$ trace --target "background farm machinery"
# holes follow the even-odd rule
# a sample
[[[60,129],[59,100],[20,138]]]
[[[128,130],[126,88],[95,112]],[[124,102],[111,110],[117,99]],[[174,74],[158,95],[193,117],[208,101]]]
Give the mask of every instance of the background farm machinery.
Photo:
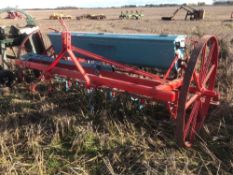
[[[131,11],[132,12],[127,12],[129,11],[123,12],[121,10],[121,14],[119,15],[119,19],[133,19],[137,20],[141,19],[144,15],[142,12],[138,12],[137,9],[135,12]]]
[[[149,103],[153,101],[159,101],[165,104],[170,114],[176,125],[175,135],[179,145],[189,147],[191,146],[197,133],[202,127],[207,115],[210,104],[217,104],[219,94],[214,89],[218,63],[219,48],[217,39],[213,36],[205,36],[201,39],[191,46],[191,53],[187,52],[187,36],[181,35],[160,35],[136,34],[85,33],[69,32],[62,19],[61,22],[65,30],[61,32],[51,32],[47,35],[53,45],[47,49],[40,31],[35,25],[28,24],[24,29],[25,32],[11,36],[11,34],[4,36],[1,41],[2,57],[2,63],[9,62],[12,66],[21,70],[22,76],[26,76],[23,70],[30,70],[37,78],[51,83],[58,77],[71,81],[79,82],[79,85],[88,89],[107,89],[115,93],[120,93],[124,92],[129,93],[131,97],[141,99]],[[5,48],[12,48],[17,46],[17,53],[12,56],[7,54]]]
[[[17,18],[22,19],[22,15],[20,13],[13,11],[9,11],[7,15],[8,16],[4,18],[7,19],[16,19]]]
[[[83,14],[85,15],[77,16],[76,19],[78,20],[85,19],[100,20],[106,19],[106,16],[103,14]]]
[[[15,76],[13,75],[12,71],[15,71],[14,60],[19,57],[18,56],[20,50],[20,46],[30,33],[36,32],[39,29],[32,17],[22,10],[10,8],[5,8],[7,9],[2,9],[0,10],[0,14],[3,13],[7,13],[12,11],[23,16],[26,21],[26,26],[20,27],[15,25],[5,26],[0,26],[0,84],[2,85],[11,86],[15,80]],[[38,36],[34,36],[33,38],[29,38],[31,42],[36,42],[37,44],[36,46],[40,45],[41,47],[44,43],[39,43]],[[39,52],[38,47],[33,47],[38,50],[36,51]]]
[[[7,14],[6,18],[9,19],[13,19],[20,18],[20,19],[24,17],[26,19],[27,25],[28,26],[35,25],[34,19],[24,11],[20,9],[10,8],[3,8],[5,9],[0,9],[0,14],[4,14],[5,13]]]
[[[1,45],[0,49],[1,57],[2,57],[1,62],[1,66],[5,69],[9,68],[10,63],[9,65],[8,62],[10,57],[14,58],[18,56],[17,55],[16,50],[18,50],[20,46],[20,45],[23,41],[28,35],[30,33],[35,31],[39,29],[36,25],[36,24],[32,17],[25,12],[21,10],[17,9],[9,8],[4,9],[0,10],[0,14],[3,13],[7,12],[12,11],[16,12],[22,16],[25,16],[26,24],[26,26],[20,27],[14,26],[16,25],[6,26],[0,26],[0,45]],[[9,50],[13,52],[10,54],[8,54],[9,52]]]
[[[67,15],[60,13],[54,13],[48,17],[50,18],[48,19],[52,20],[65,19],[63,20],[70,19],[68,20],[72,19],[72,16],[71,15]]]
[[[185,20],[189,19],[190,20],[203,20],[205,16],[205,10],[203,9],[196,9],[187,5],[182,5],[177,9],[176,9],[172,16],[167,17],[163,17],[160,19],[165,20],[173,20],[179,11],[182,10],[186,11]]]

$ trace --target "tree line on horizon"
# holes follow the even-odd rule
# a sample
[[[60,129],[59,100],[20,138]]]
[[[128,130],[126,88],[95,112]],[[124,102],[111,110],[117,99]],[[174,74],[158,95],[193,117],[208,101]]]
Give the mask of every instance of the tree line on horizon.
[[[122,8],[128,8],[145,7],[149,8],[152,7],[169,7],[180,6],[180,4],[172,3],[174,4],[147,4],[138,6],[136,5],[126,5],[119,7]],[[76,9],[83,9],[83,8],[72,6],[63,6],[65,7],[48,8],[43,8],[43,10],[67,10],[71,9],[69,10]],[[221,0],[215,0],[213,3],[213,5],[233,5],[233,0],[227,0],[229,1]],[[200,2],[197,4],[189,4],[187,5],[192,5],[203,6],[207,4],[204,2]],[[31,8],[29,9],[24,9],[27,10],[42,10],[39,8]],[[120,8],[118,7],[109,7],[112,8]],[[187,3],[182,4],[185,5],[186,5],[188,4]],[[102,7],[98,7],[96,8],[100,8]]]
[[[212,4],[217,5],[233,5],[233,0],[214,0],[214,3]]]

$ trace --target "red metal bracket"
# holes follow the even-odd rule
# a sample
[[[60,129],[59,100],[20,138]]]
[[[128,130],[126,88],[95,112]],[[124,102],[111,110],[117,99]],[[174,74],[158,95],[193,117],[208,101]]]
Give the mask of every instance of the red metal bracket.
[[[45,75],[52,71],[52,70],[67,53],[71,59],[74,63],[76,67],[79,71],[85,80],[86,82],[86,86],[89,87],[90,87],[91,82],[90,79],[83,68],[79,61],[79,58],[78,60],[73,52],[72,47],[71,36],[71,32],[69,32],[66,25],[65,25],[63,20],[60,20],[60,21],[62,25],[65,29],[65,31],[61,33],[62,37],[62,50],[57,56],[53,62],[53,63],[50,64],[47,69],[43,74]]]

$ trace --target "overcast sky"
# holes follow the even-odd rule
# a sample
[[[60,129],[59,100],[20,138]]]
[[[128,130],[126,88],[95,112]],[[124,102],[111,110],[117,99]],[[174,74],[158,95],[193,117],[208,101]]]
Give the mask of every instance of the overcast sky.
[[[0,0],[0,8],[9,7],[16,7],[16,6],[20,8],[52,8],[62,6],[66,6],[87,7],[106,7],[119,6],[132,4],[135,5],[156,4],[173,3],[177,3],[181,4],[184,3],[188,3],[207,2],[205,3],[210,4],[214,1],[212,0]]]

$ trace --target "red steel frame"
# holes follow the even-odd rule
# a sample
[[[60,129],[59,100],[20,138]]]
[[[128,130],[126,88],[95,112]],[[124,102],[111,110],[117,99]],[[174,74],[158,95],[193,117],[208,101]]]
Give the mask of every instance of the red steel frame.
[[[29,61],[23,61],[19,59],[16,60],[16,64],[24,68],[34,69],[42,71],[45,76],[54,74],[58,74],[62,77],[66,77],[79,80],[85,83],[86,87],[105,87],[117,89],[123,91],[134,94],[161,101],[166,102],[169,106],[176,103],[178,99],[178,94],[177,90],[182,84],[182,78],[176,79],[169,82],[167,79],[179,56],[175,56],[174,60],[165,75],[161,78],[157,75],[141,70],[137,68],[121,64],[85,50],[76,47],[72,45],[71,40],[71,32],[65,31],[60,34],[62,34],[62,49],[61,51],[50,65],[41,62]],[[94,60],[117,67],[121,71],[106,71],[102,70],[98,71],[98,73],[94,70],[89,68],[85,68],[80,64],[81,60],[75,56],[75,52],[93,59]],[[68,54],[70,59],[74,64],[74,66],[69,66],[69,67],[59,64],[59,61],[65,58],[63,57]],[[175,116],[174,111],[170,111],[170,106],[169,110],[174,118]],[[136,75],[138,76],[131,76],[125,72]]]
[[[176,120],[176,135],[178,143],[183,146],[190,147],[195,133],[196,133],[203,124],[205,118],[208,111],[209,105],[212,100],[217,101],[219,94],[214,91],[214,84],[216,75],[218,52],[218,47],[217,38],[209,36],[204,37],[196,46],[188,62],[188,68],[184,75],[178,78],[171,80],[168,79],[171,72],[179,58],[177,54],[166,73],[162,76],[147,72],[137,68],[128,66],[111,60],[91,52],[73,46],[71,42],[71,34],[63,22],[62,20],[61,22],[65,29],[65,31],[61,32],[62,38],[62,47],[61,51],[57,56],[55,55],[52,63],[44,62],[41,60],[32,61],[16,59],[15,64],[23,68],[27,68],[42,71],[42,76],[49,80],[54,75],[58,75],[65,78],[75,79],[86,85],[87,88],[93,87],[96,88],[109,88],[120,91],[126,92],[146,98],[165,102],[172,118]],[[113,66],[114,70],[113,71],[99,70],[82,66],[81,62],[86,61],[85,59],[76,57],[74,53],[79,53],[79,54],[102,63]],[[59,63],[61,59],[65,59],[68,57],[75,65],[65,65]],[[194,68],[199,58],[201,59],[202,64],[200,73]],[[208,41],[213,44],[208,55],[206,55],[206,50]],[[21,50],[27,39],[22,44],[18,54],[19,59]],[[191,114],[186,114],[191,105]],[[196,87],[191,86],[194,83]],[[43,40],[40,34],[41,40]]]

